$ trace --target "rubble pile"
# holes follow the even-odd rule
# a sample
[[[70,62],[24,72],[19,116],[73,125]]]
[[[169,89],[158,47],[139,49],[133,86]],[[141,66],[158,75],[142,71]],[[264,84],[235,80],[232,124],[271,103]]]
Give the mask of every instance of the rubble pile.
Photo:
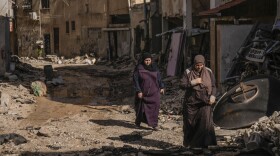
[[[135,63],[131,58],[130,56],[126,55],[121,57],[120,57],[113,61],[108,63],[107,66],[109,66],[113,68],[114,69],[122,69],[136,65],[135,64]]]
[[[257,122],[248,129],[242,134],[244,141],[248,150],[253,150],[258,148],[265,147],[276,155],[280,155],[280,112],[275,111],[272,116],[268,117],[264,117],[260,118],[258,122]]]
[[[93,55],[89,55],[85,54],[84,56],[77,56],[74,58],[67,59],[63,56],[60,57],[56,55],[48,55],[45,57],[37,58],[37,59],[33,57],[23,57],[19,58],[20,61],[28,63],[44,63],[63,64],[83,64],[94,65],[97,61],[101,61],[101,59],[99,59],[97,60]]]
[[[163,80],[163,81],[165,85],[165,95],[162,96],[161,110],[166,114],[178,115],[182,113],[182,104],[185,92],[179,88],[180,80],[178,77],[168,77],[164,79]]]
[[[277,40],[275,38],[272,31],[272,27],[270,24],[266,24],[256,23],[253,27],[251,31],[242,45],[238,51],[236,56],[231,63],[233,63],[230,69],[227,74],[227,77],[225,81],[226,85],[232,86],[242,80],[253,77],[259,75],[265,75],[272,76],[279,79],[280,77],[279,75],[280,67],[279,63],[280,59],[280,42]]]

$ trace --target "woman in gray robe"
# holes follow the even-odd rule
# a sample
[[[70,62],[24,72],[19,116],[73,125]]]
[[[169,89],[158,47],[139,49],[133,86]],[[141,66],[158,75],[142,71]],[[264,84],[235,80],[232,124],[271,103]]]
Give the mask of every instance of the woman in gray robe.
[[[206,147],[210,145],[217,145],[216,140],[213,122],[212,115],[212,109],[211,105],[215,102],[215,96],[216,92],[215,81],[214,76],[210,68],[205,67],[205,58],[201,55],[197,55],[194,59],[194,65],[190,68],[185,71],[182,79],[181,80],[181,87],[186,91],[185,96],[183,107],[183,113],[184,125],[183,129],[184,133],[184,146],[189,147]]]

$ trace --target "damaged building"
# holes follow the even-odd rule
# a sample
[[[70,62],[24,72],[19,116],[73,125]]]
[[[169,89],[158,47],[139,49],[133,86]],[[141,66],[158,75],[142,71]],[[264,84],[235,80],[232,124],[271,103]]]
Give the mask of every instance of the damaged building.
[[[13,42],[10,41],[12,41],[11,36],[12,35],[14,30],[13,29],[14,22],[13,18],[14,19],[12,6],[13,6],[11,2],[7,0],[1,0],[0,6],[1,10],[0,15],[0,76],[2,76],[6,73],[5,72],[9,70],[10,66],[9,67],[10,61],[10,56],[12,52],[11,51],[11,46]]]
[[[223,83],[226,79],[228,72],[232,65],[232,61],[249,34],[254,24],[258,22],[262,23],[266,23],[271,25],[274,23],[276,12],[277,0],[267,1],[238,0],[226,1],[222,1],[213,0],[211,3],[211,9],[199,13],[200,17],[208,18],[210,21],[210,38],[211,64],[211,68],[216,75],[218,86],[222,87]]]
[[[18,24],[17,30],[18,34],[18,44],[19,56],[38,56],[38,49],[42,48],[45,56],[46,55],[54,54],[60,56],[71,57],[88,53],[93,53],[101,57],[107,57],[107,53],[110,53],[110,57],[119,57],[126,54],[129,54],[130,40],[130,31],[128,26],[130,22],[128,4],[127,0],[114,1],[112,0],[81,0],[70,0],[59,1],[49,0],[43,0],[37,1],[33,0],[25,0],[23,1],[17,1],[18,9],[17,8]],[[117,50],[121,48],[126,50],[125,51]],[[120,41],[125,41],[127,42],[120,43]]]

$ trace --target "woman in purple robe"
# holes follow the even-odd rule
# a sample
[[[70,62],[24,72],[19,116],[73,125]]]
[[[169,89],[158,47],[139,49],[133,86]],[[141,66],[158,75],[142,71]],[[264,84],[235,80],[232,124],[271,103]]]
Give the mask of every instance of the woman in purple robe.
[[[135,68],[133,76],[134,86],[136,90],[135,100],[135,104],[136,118],[135,123],[137,127],[140,127],[141,122],[143,122],[147,124],[155,130],[158,130],[157,125],[158,127],[158,118],[160,106],[160,93],[164,94],[164,87],[163,83],[161,79],[160,73],[156,65],[157,64],[153,64],[151,54],[147,53],[143,53],[142,60]]]
[[[215,81],[214,76],[210,68],[205,67],[205,58],[201,55],[196,55],[194,59],[194,65],[190,68],[186,70],[181,81],[181,87],[186,91],[185,96],[183,107],[183,114],[184,124],[183,128],[184,136],[184,146],[189,147],[202,147],[204,148],[210,145],[216,145],[216,139],[213,122],[212,115],[212,109],[211,105],[215,102],[215,96],[216,92]]]

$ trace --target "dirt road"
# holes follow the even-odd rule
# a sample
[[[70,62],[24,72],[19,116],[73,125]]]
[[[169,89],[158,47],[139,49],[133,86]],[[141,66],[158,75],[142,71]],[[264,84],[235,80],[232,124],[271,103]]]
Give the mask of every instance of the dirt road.
[[[34,97],[30,92],[30,88],[25,84],[30,84],[31,82],[22,81],[24,78],[15,82],[6,82],[4,79],[0,84],[0,91],[7,93],[10,97],[10,103],[6,112],[0,114],[1,121],[0,126],[0,151],[1,155],[167,155],[175,154],[179,155],[210,154],[215,152],[199,149],[188,150],[182,147],[182,141],[183,137],[182,128],[182,117],[178,115],[161,114],[159,119],[160,131],[153,131],[144,124],[142,129],[137,129],[134,124],[133,96],[131,80],[131,72],[133,68],[118,70],[110,69],[104,66],[75,66],[53,65],[55,73],[55,77],[62,77],[64,84],[57,85],[49,84],[47,95],[43,97]],[[38,69],[33,75],[33,79],[39,79],[44,77],[43,70],[43,64],[32,65]],[[28,104],[18,99],[35,99]],[[236,147],[230,150],[230,152],[236,152]]]

